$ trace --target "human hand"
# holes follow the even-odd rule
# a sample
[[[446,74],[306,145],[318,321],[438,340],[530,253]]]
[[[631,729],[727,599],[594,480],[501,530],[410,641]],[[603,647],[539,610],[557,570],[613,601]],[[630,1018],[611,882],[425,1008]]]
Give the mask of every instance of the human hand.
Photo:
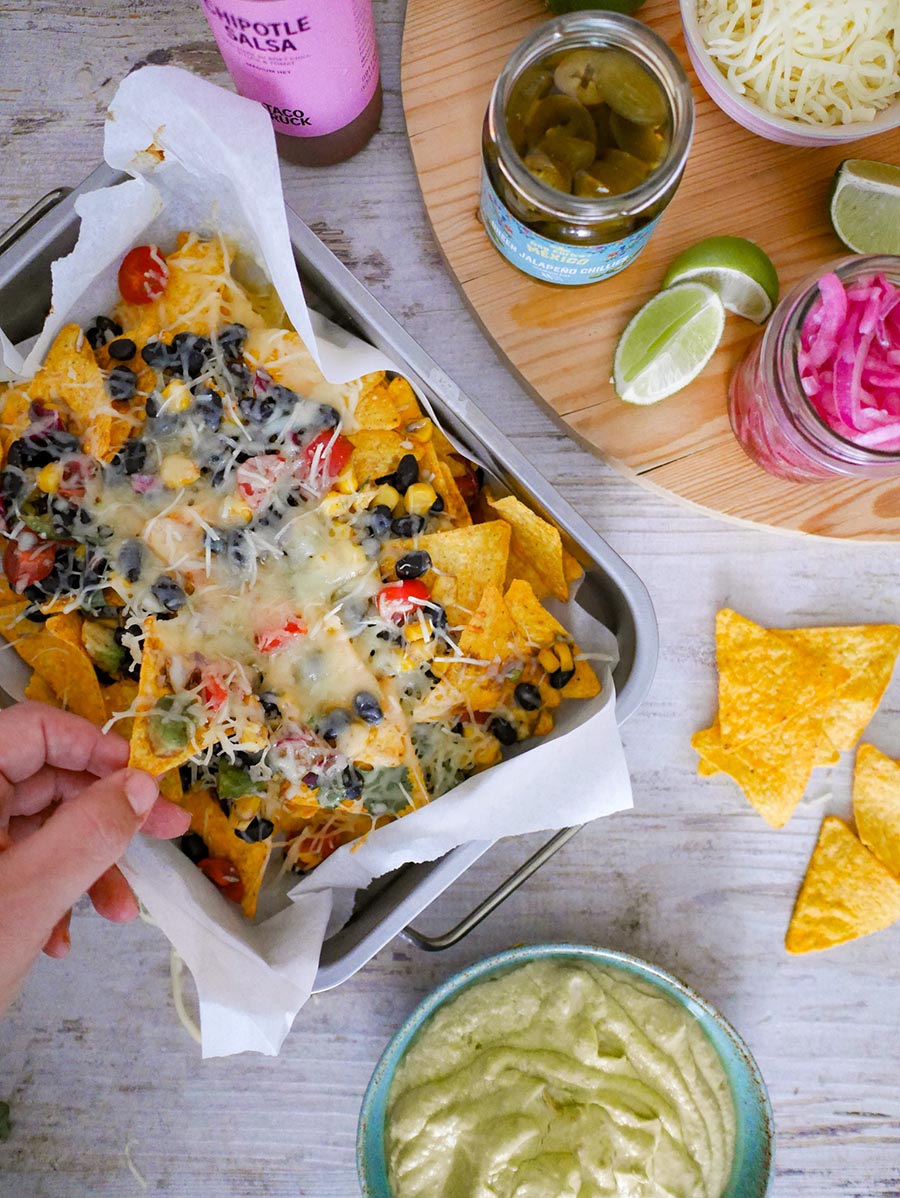
[[[138,914],[138,903],[116,864],[137,831],[168,839],[186,832],[191,817],[178,806],[159,798],[157,782],[145,771],[127,768],[129,744],[115,734],[105,734],[83,718],[39,703],[25,702],[0,712],[0,1013],[11,1002],[41,949],[50,956],[61,957],[69,951],[69,920],[73,903],[86,891],[98,913],[115,922],[126,922]]]

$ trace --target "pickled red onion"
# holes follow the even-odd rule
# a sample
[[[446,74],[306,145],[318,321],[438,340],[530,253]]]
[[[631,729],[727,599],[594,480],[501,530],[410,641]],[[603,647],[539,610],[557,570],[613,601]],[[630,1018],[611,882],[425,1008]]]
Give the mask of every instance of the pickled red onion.
[[[819,280],[819,294],[801,326],[796,358],[802,388],[811,407],[835,433],[861,446],[886,452],[900,452],[900,289],[881,274],[856,281],[847,288],[835,273],[828,273]]]

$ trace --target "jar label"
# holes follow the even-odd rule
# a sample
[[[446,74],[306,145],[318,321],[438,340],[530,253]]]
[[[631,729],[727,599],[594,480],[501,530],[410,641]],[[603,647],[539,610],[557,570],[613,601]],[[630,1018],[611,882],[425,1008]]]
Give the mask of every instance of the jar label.
[[[658,222],[659,217],[619,240],[599,245],[577,246],[558,242],[534,232],[514,216],[495,192],[486,171],[482,171],[481,214],[484,225],[494,245],[510,262],[524,272],[538,279],[558,284],[579,285],[594,282],[614,275],[630,264],[646,244]]]
[[[308,0],[296,4],[281,0],[200,0],[216,40],[239,94],[262,103],[268,109],[276,133],[300,137],[317,137],[338,131],[358,116],[371,99],[377,86],[379,65],[371,0]]]

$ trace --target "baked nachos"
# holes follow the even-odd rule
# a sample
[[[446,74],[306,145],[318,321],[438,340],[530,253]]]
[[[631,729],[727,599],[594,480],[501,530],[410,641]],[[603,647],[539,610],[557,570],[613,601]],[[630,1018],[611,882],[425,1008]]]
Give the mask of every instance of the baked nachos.
[[[1,391],[3,569],[0,631],[34,670],[26,694],[67,708],[130,737],[132,764],[158,775],[163,793],[189,810],[193,821],[181,848],[220,890],[253,917],[263,873],[274,850],[293,871],[310,871],[337,847],[442,795],[466,777],[501,760],[504,748],[551,731],[559,702],[596,696],[601,686],[587,658],[540,601],[549,596],[564,600],[580,568],[564,549],[558,531],[515,498],[489,496],[480,470],[462,457],[423,410],[405,379],[382,371],[339,386],[327,382],[270,291],[240,282],[240,258],[224,240],[184,233],[167,256],[156,246],[136,246],[118,271],[121,300],[110,314],[62,328],[35,378]]]

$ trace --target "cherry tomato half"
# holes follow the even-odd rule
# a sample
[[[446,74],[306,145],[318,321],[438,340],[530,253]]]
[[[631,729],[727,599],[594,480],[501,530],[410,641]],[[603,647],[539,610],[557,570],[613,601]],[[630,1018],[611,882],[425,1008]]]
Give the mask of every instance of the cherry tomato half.
[[[56,544],[30,536],[34,543],[26,547],[11,539],[7,544],[2,559],[3,570],[14,591],[20,595],[26,588],[46,578],[52,571],[55,561],[57,549]]]
[[[406,580],[386,584],[376,595],[376,605],[381,619],[400,625],[425,602],[430,599],[430,593],[424,583],[419,580]]]
[[[118,284],[121,295],[127,303],[138,304],[148,304],[159,298],[166,289],[169,277],[169,268],[163,255],[156,245],[144,245],[133,248],[123,259],[118,272]]]
[[[222,858],[208,857],[197,862],[199,870],[219,888],[226,897],[235,902],[240,902],[244,895],[244,887],[236,868],[229,860]]]
[[[218,711],[228,699],[229,691],[219,677],[212,673],[206,673],[202,680],[200,693],[204,704],[209,710]]]
[[[353,444],[341,434],[335,436],[332,430],[326,429],[315,437],[303,448],[303,459],[306,467],[305,476],[319,489],[330,486],[331,482],[341,474],[349,461],[353,451]]]
[[[263,653],[273,653],[283,648],[296,637],[307,633],[308,629],[306,624],[299,616],[287,620],[282,627],[256,633],[255,640],[258,650]]]
[[[251,509],[255,510],[264,504],[285,473],[287,466],[286,460],[282,454],[259,454],[241,463],[237,472],[237,487]]]

